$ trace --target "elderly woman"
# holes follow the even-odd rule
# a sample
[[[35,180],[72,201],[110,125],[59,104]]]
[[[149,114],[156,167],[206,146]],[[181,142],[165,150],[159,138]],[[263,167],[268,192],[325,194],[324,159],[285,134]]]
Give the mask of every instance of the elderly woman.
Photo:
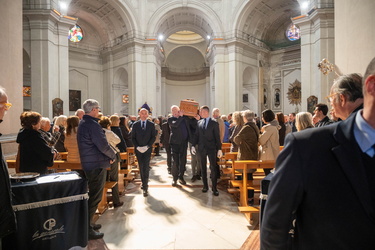
[[[231,143],[230,153],[231,152],[238,152],[238,146],[234,141],[234,139],[241,130],[244,124],[245,123],[240,111],[237,111],[233,113],[232,117],[234,128],[232,133],[229,138],[229,140]]]
[[[301,131],[308,128],[312,128],[314,127],[313,122],[313,118],[311,113],[307,112],[299,112],[296,116],[296,125],[297,131]]]
[[[22,128],[18,134],[17,139],[17,143],[19,143],[19,160],[20,172],[37,172],[41,174],[47,174],[47,168],[53,166],[53,162],[55,154],[53,149],[47,143],[42,137],[39,131],[40,127],[41,115],[36,112],[28,111],[22,113],[20,117],[21,123]]]
[[[80,162],[80,158],[77,140],[77,131],[80,120],[78,116],[71,116],[67,118],[67,127],[65,137],[65,142],[64,144],[66,149],[68,153],[67,160],[69,162]]]
[[[119,116],[115,115],[112,115],[110,118],[111,126],[110,128],[112,132],[116,134],[120,139],[121,141],[116,146],[120,151],[121,152],[126,152],[127,146],[127,145],[124,138],[121,130],[119,126],[120,126],[120,120]]]
[[[258,160],[258,148],[259,134],[259,130],[254,121],[255,115],[253,111],[249,110],[246,110],[242,112],[243,121],[245,122],[240,132],[234,137],[234,141],[239,147],[238,160]],[[253,201],[254,192],[249,191],[248,194],[249,203],[251,204]],[[256,170],[248,170],[247,175],[248,180],[253,180],[252,174]]]
[[[111,168],[109,172],[109,181],[119,182],[118,181],[118,171],[120,159],[119,153],[120,151],[117,147],[117,146],[121,141],[121,140],[115,133],[111,131],[110,126],[111,126],[111,122],[109,118],[103,115],[99,121],[99,122],[105,133],[106,138],[111,148],[113,149],[117,156],[116,155],[116,160],[111,164]],[[112,188],[113,205],[115,208],[123,205],[123,202],[120,201],[119,195],[118,184],[116,184],[116,186]]]
[[[65,145],[64,147],[65,137],[65,131],[67,124],[67,116],[63,115],[61,115],[56,118],[55,123],[54,125],[59,127],[60,136],[58,140],[55,145],[55,149],[59,152],[66,152]]]
[[[280,146],[279,141],[278,123],[275,119],[275,115],[273,111],[268,109],[262,112],[262,119],[265,124],[261,130],[262,133],[259,138],[259,142],[261,146],[260,160],[276,160],[277,156],[278,156],[280,151],[279,146]],[[267,175],[270,173],[271,169],[264,169],[265,174]]]

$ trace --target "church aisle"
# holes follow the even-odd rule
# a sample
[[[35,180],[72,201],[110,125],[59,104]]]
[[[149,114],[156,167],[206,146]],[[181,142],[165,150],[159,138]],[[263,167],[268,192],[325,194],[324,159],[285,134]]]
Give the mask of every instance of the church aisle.
[[[191,175],[190,162],[188,158],[187,170],[185,174],[186,186],[171,187],[172,176],[168,175],[165,158],[166,154],[162,153],[161,157],[156,157],[151,161],[152,168],[150,172],[149,196],[144,198],[138,183],[132,183],[128,185],[126,195],[120,198],[125,203],[122,207],[107,210],[96,223],[102,224],[101,232],[105,233],[104,240],[108,249],[239,249],[249,236],[254,226],[250,226],[243,215],[238,211],[237,206],[230,194],[221,188],[219,197],[213,196],[212,191],[201,193],[202,181],[190,182]]]

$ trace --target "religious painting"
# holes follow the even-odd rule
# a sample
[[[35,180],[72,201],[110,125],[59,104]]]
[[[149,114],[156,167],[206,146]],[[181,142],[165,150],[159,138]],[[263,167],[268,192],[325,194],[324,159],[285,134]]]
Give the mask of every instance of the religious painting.
[[[64,111],[63,113],[63,100],[60,99],[60,98],[56,98],[52,100],[53,116],[53,117],[63,115]]]
[[[307,98],[307,107],[308,113],[309,111],[312,115],[313,114],[315,107],[316,106],[318,102],[318,98],[315,96],[311,96]]]
[[[81,91],[79,90],[69,90],[69,111],[76,111],[76,110],[81,108]]]
[[[129,95],[125,94],[123,94],[122,98],[122,102],[125,103],[129,103]]]
[[[288,98],[290,104],[295,105],[300,105],[301,103],[301,82],[296,79],[294,82],[295,83],[290,83],[289,86],[287,94],[287,98]]]
[[[29,86],[24,86],[23,89],[23,96],[26,97],[30,97],[31,95],[31,87]]]
[[[277,106],[277,109],[280,105],[280,92],[281,92],[279,88],[277,88],[275,89],[274,100],[274,104],[276,108]]]
[[[248,103],[248,94],[243,94],[243,103]]]

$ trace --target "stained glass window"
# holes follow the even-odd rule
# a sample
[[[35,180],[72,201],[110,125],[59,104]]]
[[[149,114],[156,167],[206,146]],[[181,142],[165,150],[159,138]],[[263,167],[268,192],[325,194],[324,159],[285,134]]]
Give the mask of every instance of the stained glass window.
[[[289,25],[287,31],[286,29],[286,34],[287,38],[291,41],[295,41],[300,39],[300,30],[297,26],[292,23],[292,24]]]
[[[74,27],[69,30],[69,34],[68,39],[73,42],[80,42],[82,40],[83,36],[83,32],[80,26],[76,25]]]

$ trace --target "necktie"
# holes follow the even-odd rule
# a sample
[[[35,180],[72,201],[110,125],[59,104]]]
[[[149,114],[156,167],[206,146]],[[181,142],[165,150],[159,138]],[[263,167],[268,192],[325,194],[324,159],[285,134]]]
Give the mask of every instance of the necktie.
[[[145,121],[142,121],[142,128],[144,131],[145,127]]]
[[[207,118],[205,118],[204,125],[204,129],[206,129],[207,125]]]

